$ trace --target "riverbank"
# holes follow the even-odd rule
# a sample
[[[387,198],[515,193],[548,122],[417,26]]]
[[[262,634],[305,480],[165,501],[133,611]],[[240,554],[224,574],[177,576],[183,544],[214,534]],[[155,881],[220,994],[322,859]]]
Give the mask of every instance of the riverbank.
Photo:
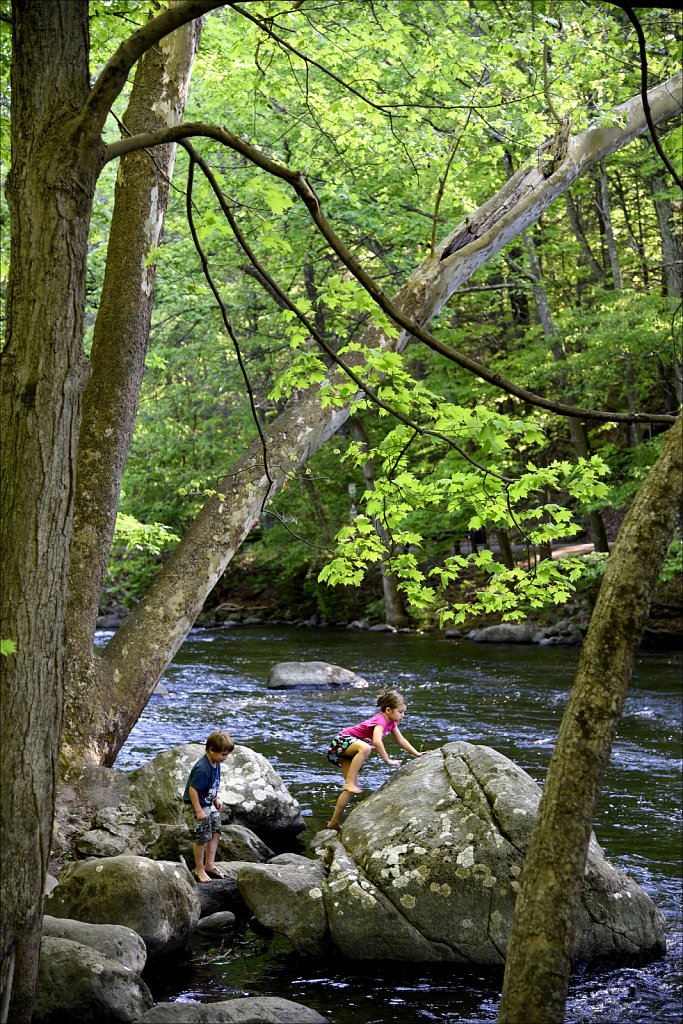
[[[302,627],[341,627],[379,632],[392,629],[386,622],[379,577],[367,580],[359,587],[328,587],[305,574],[291,577],[283,585],[273,585],[274,569],[267,560],[246,549],[238,553],[209,597],[195,624],[203,628],[255,626],[263,624]],[[656,587],[641,646],[643,650],[683,650],[683,578],[679,576]],[[599,585],[599,578],[593,577],[580,584],[571,599],[565,604],[530,610],[526,622],[536,632],[565,625],[564,642],[580,643],[588,627]],[[128,612],[121,604],[111,603],[102,607],[97,623],[99,629],[116,629]],[[448,630],[449,634],[466,636],[473,631],[500,624],[500,618],[493,615],[470,616],[457,630]],[[591,542],[556,544],[552,558],[589,556],[593,550]],[[442,633],[436,618],[422,612],[404,631]]]

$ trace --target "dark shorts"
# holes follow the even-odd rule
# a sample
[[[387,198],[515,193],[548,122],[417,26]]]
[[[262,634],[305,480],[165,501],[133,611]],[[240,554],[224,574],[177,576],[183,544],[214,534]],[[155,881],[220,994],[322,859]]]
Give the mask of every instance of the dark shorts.
[[[327,752],[327,759],[332,763],[340,766],[339,758],[345,754],[345,752],[350,745],[359,740],[359,738],[351,735],[337,735],[333,740]]]
[[[183,802],[183,815],[191,836],[192,842],[202,846],[206,844],[211,840],[213,833],[221,833],[221,817],[219,811],[212,805],[203,808],[206,816],[203,820],[197,820],[192,804]]]

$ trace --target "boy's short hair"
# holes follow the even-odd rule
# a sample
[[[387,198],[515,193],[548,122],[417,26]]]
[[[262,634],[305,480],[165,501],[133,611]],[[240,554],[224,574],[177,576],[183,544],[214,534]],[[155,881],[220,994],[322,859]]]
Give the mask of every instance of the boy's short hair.
[[[219,753],[230,752],[234,749],[235,744],[229,735],[223,731],[214,731],[206,739],[205,749]]]

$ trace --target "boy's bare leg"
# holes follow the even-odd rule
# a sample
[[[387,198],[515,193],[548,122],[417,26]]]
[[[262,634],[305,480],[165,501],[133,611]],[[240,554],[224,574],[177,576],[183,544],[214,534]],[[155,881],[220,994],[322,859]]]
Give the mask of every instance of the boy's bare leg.
[[[193,843],[193,851],[195,863],[196,874],[200,882],[208,882],[211,880],[206,873],[205,866],[205,854],[206,844],[201,844]]]
[[[216,872],[215,863],[215,859],[220,833],[216,832],[212,834],[211,840],[207,844],[205,860],[205,872]]]

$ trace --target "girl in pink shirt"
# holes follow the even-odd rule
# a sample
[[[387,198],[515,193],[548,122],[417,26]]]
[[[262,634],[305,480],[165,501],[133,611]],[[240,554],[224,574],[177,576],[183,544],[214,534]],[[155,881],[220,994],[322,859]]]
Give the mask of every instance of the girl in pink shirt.
[[[377,696],[376,706],[380,708],[379,713],[355,726],[342,729],[332,742],[327,754],[328,760],[340,767],[344,778],[344,787],[337,801],[333,815],[326,828],[340,831],[342,813],[353,795],[362,792],[358,778],[358,773],[374,748],[388,766],[400,766],[400,761],[389,758],[384,745],[384,737],[390,732],[399,746],[415,757],[422,756],[423,752],[418,752],[402,735],[398,727],[406,712],[406,704],[401,694],[388,689]]]

